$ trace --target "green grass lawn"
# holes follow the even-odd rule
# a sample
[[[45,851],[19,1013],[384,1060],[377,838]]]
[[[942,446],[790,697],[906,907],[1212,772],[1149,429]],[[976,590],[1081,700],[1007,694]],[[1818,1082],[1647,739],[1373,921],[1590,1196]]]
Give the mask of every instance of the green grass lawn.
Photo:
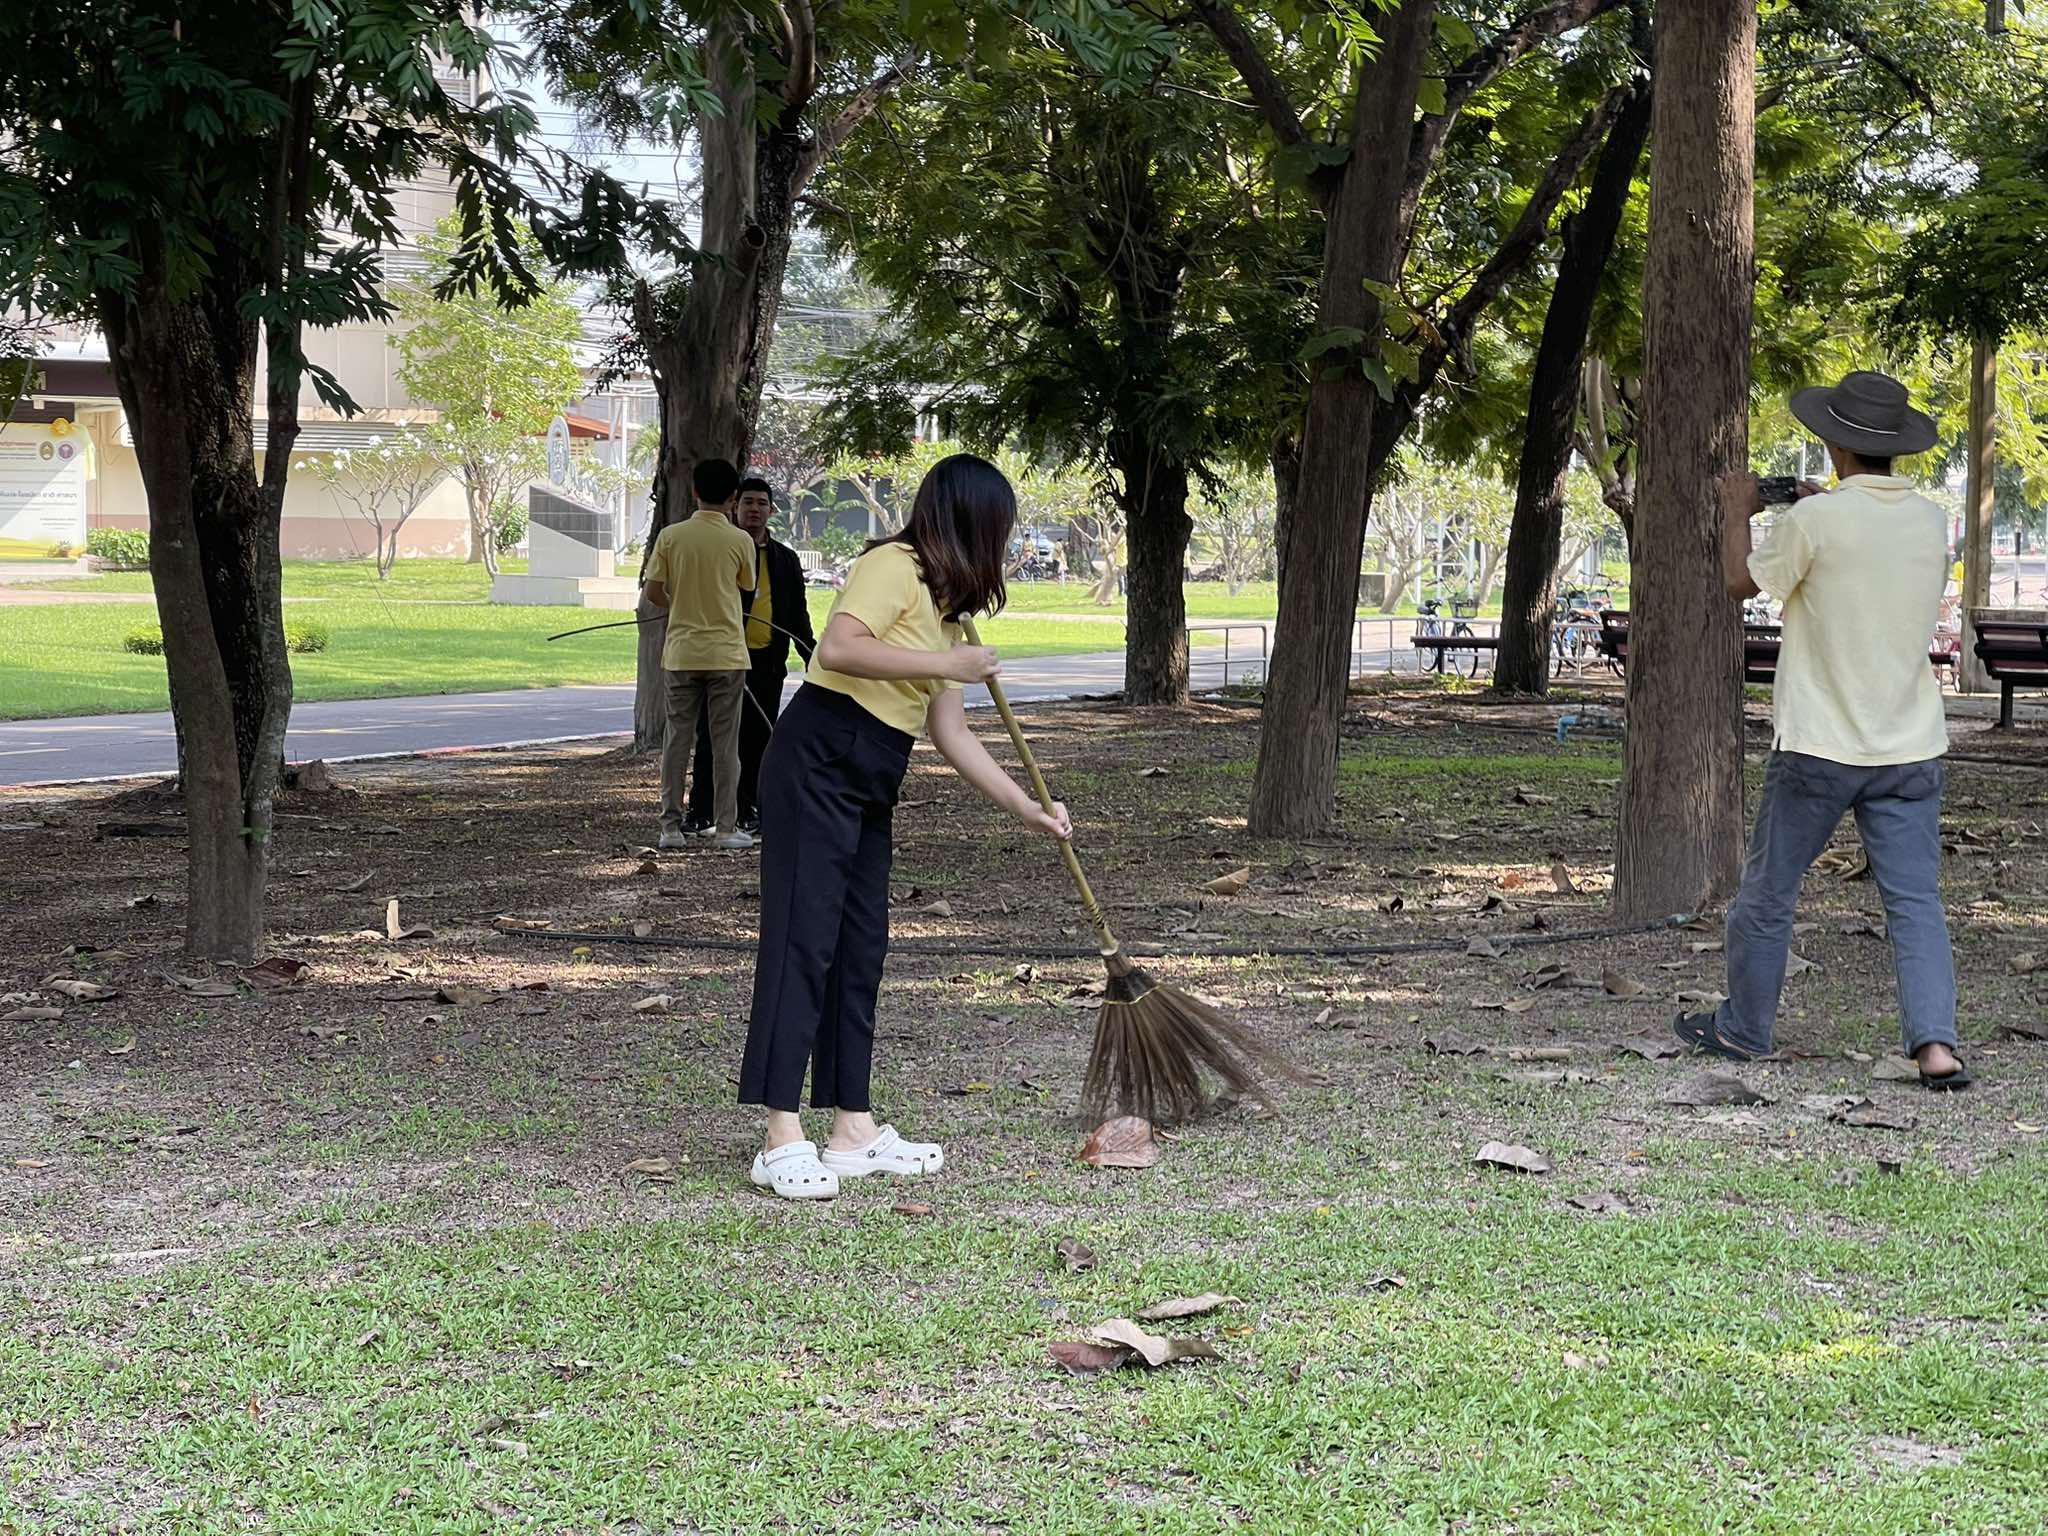
[[[549,643],[548,634],[620,616],[592,609],[491,605],[482,568],[453,561],[411,560],[398,564],[388,582],[378,583],[372,565],[353,562],[291,562],[284,569],[286,615],[319,621],[331,635],[328,650],[292,658],[296,697],[302,701],[396,696],[631,681],[635,646],[631,631],[620,628]],[[0,607],[0,719],[155,710],[169,707],[163,660],[122,650],[124,636],[155,621],[147,604],[80,604]],[[1118,650],[1124,644],[1120,613],[1099,624],[1034,618],[1028,612],[983,625],[985,639],[1012,658]],[[149,574],[131,571],[60,584],[64,591],[149,592]],[[821,623],[832,594],[816,588],[809,594],[814,617]]]

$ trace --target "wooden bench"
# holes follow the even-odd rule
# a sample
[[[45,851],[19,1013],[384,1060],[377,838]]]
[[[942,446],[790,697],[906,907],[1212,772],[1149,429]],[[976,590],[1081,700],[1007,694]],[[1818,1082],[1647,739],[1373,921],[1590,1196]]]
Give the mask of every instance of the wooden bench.
[[[1744,624],[1744,679],[1747,684],[1769,685],[1773,683],[1782,641],[1782,625]],[[1629,615],[1626,611],[1606,610],[1601,613],[1599,650],[1617,674],[1625,673],[1629,644]],[[1938,640],[1929,650],[1929,663],[1937,668],[1956,666],[1956,654]]]
[[[2014,726],[2015,690],[2020,687],[2048,688],[2048,623],[1977,618],[1975,622],[1975,653],[1984,665],[1986,674],[2001,685],[2000,728],[2009,729]]]
[[[1412,643],[1419,652],[1435,652],[1426,669],[1440,673],[1446,669],[1446,653],[1453,651],[1469,651],[1473,653],[1472,670],[1467,675],[1476,676],[1481,652],[1497,652],[1500,642],[1498,635],[1451,634],[1417,635],[1412,637]]]

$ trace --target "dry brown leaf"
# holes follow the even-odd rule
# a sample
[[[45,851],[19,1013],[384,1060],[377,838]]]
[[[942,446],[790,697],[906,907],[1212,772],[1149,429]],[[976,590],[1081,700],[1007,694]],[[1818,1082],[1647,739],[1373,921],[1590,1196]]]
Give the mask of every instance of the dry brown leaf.
[[[2009,962],[2008,968],[2011,974],[2018,976],[2030,975],[2043,968],[2044,963],[2038,952],[2026,951],[2013,956]]]
[[[258,987],[269,990],[282,990],[303,982],[310,974],[311,968],[305,962],[283,956],[272,956],[254,965],[242,969],[241,974]]]
[[[931,1218],[934,1214],[934,1207],[927,1203],[907,1200],[896,1202],[892,1207],[893,1213],[908,1218]]]
[[[948,901],[942,898],[934,901],[924,907],[918,909],[919,914],[942,918],[951,918],[954,914],[954,910]]]
[[[1082,1161],[1098,1167],[1130,1169],[1143,1169],[1156,1165],[1162,1157],[1161,1147],[1154,1138],[1151,1123],[1142,1117],[1124,1116],[1111,1119],[1096,1128],[1076,1155]]]
[[[1150,1306],[1137,1313],[1139,1321],[1166,1321],[1205,1315],[1237,1302],[1239,1298],[1212,1292],[1193,1297],[1174,1298]]]
[[[1709,989],[1688,989],[1674,992],[1674,1000],[1679,1003],[1709,1009],[1714,1009],[1727,999],[1725,994]]]
[[[1076,1273],[1089,1271],[1097,1268],[1098,1260],[1093,1250],[1074,1237],[1066,1237],[1055,1245],[1054,1252],[1064,1263],[1068,1271]]]
[[[438,986],[434,994],[435,1000],[459,1007],[480,1005],[498,1001],[501,994],[489,989],[461,983],[449,983]]]
[[[1552,1171],[1552,1162],[1543,1154],[1526,1146],[1489,1141],[1475,1154],[1474,1161],[1481,1165],[1532,1174],[1546,1174]]]
[[[1472,1005],[1475,1009],[1485,1011],[1502,1011],[1518,1015],[1533,1011],[1538,1005],[1539,1000],[1533,997],[1517,997],[1498,1001],[1477,1001]]]
[[[1121,1367],[1134,1357],[1134,1350],[1120,1346],[1098,1344],[1088,1341],[1061,1341],[1048,1345],[1048,1351],[1055,1361],[1077,1375],[1093,1374]]]
[[[1717,940],[1694,941],[1687,946],[1692,953],[1697,954],[1718,953],[1724,949],[1724,941]]]
[[[15,1008],[0,1017],[0,1021],[11,1022],[52,1022],[62,1019],[64,1010],[60,1007],[44,1005],[29,1005]]]
[[[1872,1081],[1921,1082],[1921,1072],[1916,1062],[1902,1056],[1888,1055],[1875,1062],[1871,1072]]]
[[[75,1001],[84,1002],[95,1002],[108,1000],[119,995],[118,990],[96,982],[54,976],[45,978],[41,985]]]
[[[1488,1049],[1484,1044],[1453,1030],[1442,1030],[1425,1037],[1423,1041],[1425,1048],[1433,1054],[1448,1055],[1474,1055],[1483,1053]]]
[[[431,939],[434,935],[429,927],[406,927],[401,924],[399,912],[399,899],[395,897],[387,899],[385,925],[387,940],[400,941],[412,939]]]
[[[637,1001],[631,1005],[632,1011],[638,1013],[665,1012],[672,1004],[672,996],[668,994],[656,994]]]
[[[1138,776],[1148,778],[1166,776],[1170,773],[1166,767],[1154,765],[1140,770]]]
[[[1205,890],[1216,895],[1228,897],[1236,896],[1246,888],[1251,877],[1251,872],[1248,866],[1242,866],[1237,869],[1206,883]]]
[[[1602,974],[1602,989],[1607,996],[1624,1000],[1640,997],[1649,990],[1646,986],[1633,978],[1612,969],[1605,969]]]
[[[1683,1053],[1684,1047],[1674,1038],[1668,1035],[1643,1034],[1629,1037],[1615,1042],[1618,1049],[1651,1061],[1675,1058]]]
[[[124,1056],[133,1053],[137,1048],[139,1037],[131,1034],[122,1044],[107,1048],[106,1054],[110,1056]]]
[[[1628,1210],[1627,1203],[1623,1198],[1613,1193],[1603,1192],[1584,1192],[1570,1196],[1567,1203],[1576,1208],[1594,1214],[1611,1214]]]
[[[1468,942],[1465,952],[1467,956],[1496,959],[1504,957],[1509,951],[1508,946],[1493,938],[1486,936],[1477,936]]]
[[[1554,1062],[1569,1062],[1573,1054],[1570,1047],[1560,1046],[1512,1046],[1499,1051],[1506,1059],[1519,1063]]]
[[[1786,978],[1797,977],[1809,971],[1819,971],[1823,969],[1820,965],[1795,952],[1790,952],[1787,956]]]
[[[662,1156],[648,1156],[634,1159],[622,1167],[622,1174],[644,1176],[651,1182],[668,1182],[673,1180],[673,1168],[669,1159]]]
[[[1703,1069],[1661,1095],[1660,1103],[1682,1107],[1710,1107],[1770,1103],[1769,1097],[1752,1088],[1732,1072]]]
[[[1533,786],[1516,786],[1509,799],[1510,803],[1524,806],[1537,807],[1547,806],[1553,803],[1554,797],[1540,793]]]
[[[221,977],[190,977],[182,975],[174,975],[170,978],[176,986],[190,995],[198,997],[225,998],[240,996],[238,989],[231,983]]]
[[[1087,1331],[1087,1341],[1101,1345],[1125,1348],[1150,1367],[1159,1367],[1182,1360],[1216,1358],[1216,1351],[1205,1340],[1178,1336],[1165,1336],[1148,1333],[1130,1319],[1113,1318]]]
[[[2048,1022],[2021,1020],[2008,1020],[1997,1025],[1997,1036],[2002,1039],[2021,1039],[2048,1042]]]
[[[1913,1129],[1917,1124],[1917,1117],[1883,1108],[1866,1099],[1851,1105],[1834,1110],[1827,1117],[1834,1122],[1857,1128],[1871,1128],[1904,1131]]]
[[[661,873],[661,867],[656,858],[651,857],[641,858],[635,869],[634,873],[641,876],[652,875],[657,875]]]

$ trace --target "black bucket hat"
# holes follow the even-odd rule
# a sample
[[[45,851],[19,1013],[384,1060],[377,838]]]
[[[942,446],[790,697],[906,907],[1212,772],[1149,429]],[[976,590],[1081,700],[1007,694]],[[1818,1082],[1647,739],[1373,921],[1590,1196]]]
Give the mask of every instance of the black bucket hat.
[[[1917,454],[1933,447],[1940,435],[1933,419],[1909,406],[1907,390],[1899,381],[1875,371],[1857,371],[1846,375],[1838,385],[1802,389],[1792,396],[1789,407],[1796,418],[1820,439],[1865,457],[1890,457]]]

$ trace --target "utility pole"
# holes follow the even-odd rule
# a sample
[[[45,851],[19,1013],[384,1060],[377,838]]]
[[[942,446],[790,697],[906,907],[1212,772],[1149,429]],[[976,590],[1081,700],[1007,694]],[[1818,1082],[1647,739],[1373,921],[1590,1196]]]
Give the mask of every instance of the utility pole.
[[[1997,348],[1990,340],[1980,337],[1972,339],[1964,532],[1962,559],[1964,570],[1960,604],[1962,620],[1961,692],[1988,692],[1992,685],[1976,652],[1974,611],[1990,604],[1995,465]],[[2006,29],[2005,0],[1986,0],[1986,27],[1992,37],[2002,36]]]

